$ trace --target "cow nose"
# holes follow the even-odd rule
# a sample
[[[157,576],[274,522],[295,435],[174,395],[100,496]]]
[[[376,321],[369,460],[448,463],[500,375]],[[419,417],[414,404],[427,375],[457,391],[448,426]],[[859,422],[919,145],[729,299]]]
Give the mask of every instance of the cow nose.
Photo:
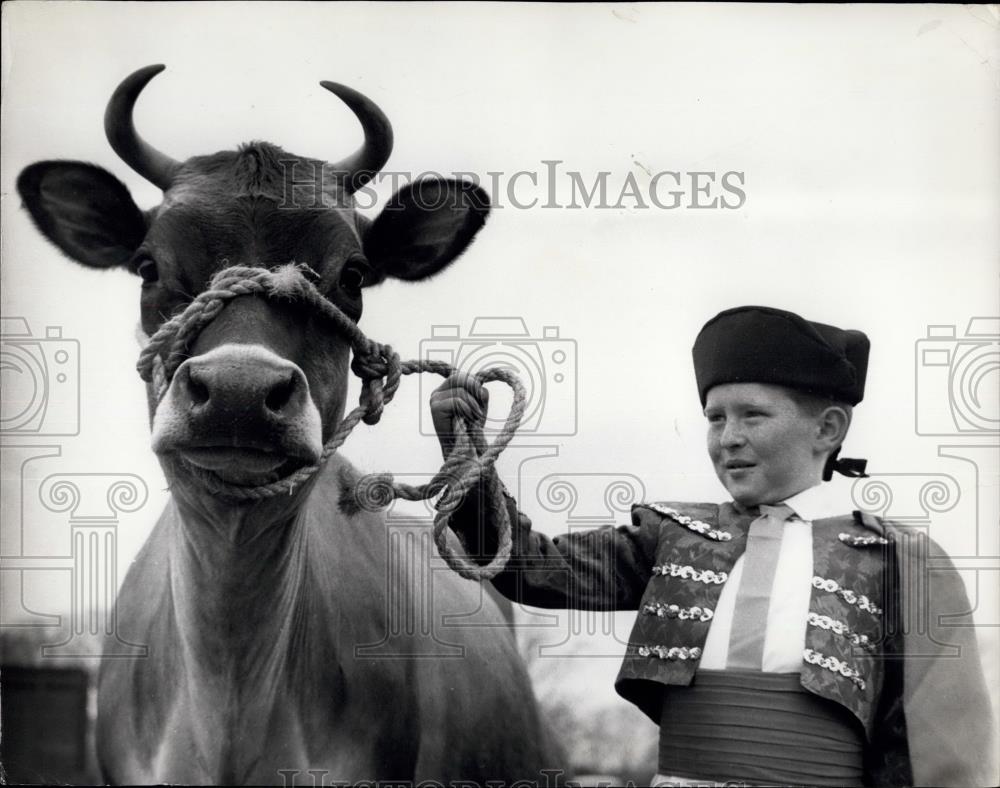
[[[253,450],[310,463],[319,461],[322,450],[323,425],[319,411],[313,401],[308,380],[299,366],[263,345],[228,343],[187,359],[178,367],[154,416],[152,446],[158,454],[206,449]],[[191,460],[197,464],[207,461],[203,451]],[[213,455],[209,462],[217,463],[218,457]]]
[[[246,424],[256,421],[279,422],[296,418],[307,405],[309,389],[305,376],[298,366],[270,352],[236,346],[188,359],[177,370],[173,384],[176,406],[194,415],[225,417]]]

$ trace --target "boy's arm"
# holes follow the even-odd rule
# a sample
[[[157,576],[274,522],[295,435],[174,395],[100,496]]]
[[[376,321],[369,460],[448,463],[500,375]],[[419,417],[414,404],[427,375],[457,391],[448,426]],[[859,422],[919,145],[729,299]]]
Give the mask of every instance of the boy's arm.
[[[494,586],[505,596],[515,601],[537,607],[597,610],[617,610],[636,609],[651,575],[659,533],[659,519],[640,509],[633,513],[633,524],[616,527],[608,526],[569,533],[551,538],[532,529],[532,521],[518,509],[516,500],[504,490],[504,499],[511,525],[512,549],[506,568],[493,579]],[[472,490],[451,517],[450,524],[472,560],[485,564],[496,554],[498,546],[498,528],[496,516],[486,504],[490,497],[481,488]]]
[[[632,525],[585,530],[550,538],[533,530],[531,520],[518,510],[516,501],[504,490],[503,498],[511,524],[512,552],[507,567],[491,581],[501,593],[512,600],[537,607],[590,609],[596,610],[636,609],[651,575],[658,538],[660,518],[642,510],[634,511]],[[444,457],[449,456],[454,442],[454,422],[459,416],[468,423],[485,423],[489,394],[470,377],[457,372],[437,389],[431,397],[431,412]],[[486,484],[501,484],[494,475],[470,492],[452,515],[449,524],[462,542],[469,557],[485,565],[496,554],[498,546],[498,527],[495,515],[489,510]]]
[[[975,626],[971,625],[974,608],[968,598],[964,582],[947,554],[929,537],[905,537],[896,533],[898,561],[909,565],[908,573],[911,578],[921,573],[924,593],[916,593],[914,587],[901,586],[901,621],[910,625],[903,630],[903,698],[914,786],[998,785],[997,742],[996,723],[980,658]]]

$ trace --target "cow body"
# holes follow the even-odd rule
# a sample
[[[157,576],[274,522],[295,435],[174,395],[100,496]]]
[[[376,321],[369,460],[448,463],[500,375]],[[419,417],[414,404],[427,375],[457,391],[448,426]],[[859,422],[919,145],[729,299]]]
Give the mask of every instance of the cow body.
[[[208,510],[180,496],[171,501],[126,578],[119,599],[120,633],[131,642],[151,645],[148,659],[107,661],[100,677],[99,756],[113,782],[275,783],[284,770],[321,771],[329,781],[400,780],[476,780],[536,777],[547,756],[532,692],[505,619],[493,599],[479,587],[446,570],[427,575],[425,557],[390,543],[385,517],[369,511],[342,511],[355,475],[344,460],[333,457],[304,496],[302,509],[287,522],[255,524],[255,538],[233,541],[227,525],[207,522]],[[417,545],[429,544],[427,527],[414,525],[398,528]],[[445,626],[446,616],[465,616],[458,626]],[[421,631],[421,619],[434,627],[432,632]]]
[[[344,418],[351,347],[343,329],[280,289],[238,294],[171,353],[161,382],[148,385],[153,445],[170,484],[171,500],[123,583],[117,602],[118,636],[149,648],[146,658],[106,660],[101,667],[98,707],[98,757],[109,781],[132,783],[319,783],[399,780],[449,782],[549,781],[542,771],[557,768],[506,618],[486,589],[432,563],[430,525],[393,526],[358,500],[355,471],[338,454],[321,463],[321,452]],[[237,264],[270,279],[305,276],[323,307],[335,308],[353,327],[362,315],[362,290],[390,277],[413,281],[428,278],[460,256],[483,225],[489,206],[485,193],[458,180],[432,179],[402,187],[374,221],[355,213],[352,192],[384,164],[393,145],[389,121],[366,97],[340,85],[322,83],[355,111],[365,130],[365,143],[355,154],[332,165],[295,156],[265,142],[178,162],[155,150],[137,135],[130,114],[141,89],[163,68],[153,65],[130,75],[113,94],[104,122],[109,140],[122,159],[165,192],[160,206],[140,211],[122,182],[95,165],[64,160],[34,163],[19,176],[18,189],[39,230],[75,261],[94,268],[123,267],[141,278],[140,312],[143,330],[151,336],[207,289],[216,273]],[[320,462],[319,471],[262,500],[233,493],[278,485]]]

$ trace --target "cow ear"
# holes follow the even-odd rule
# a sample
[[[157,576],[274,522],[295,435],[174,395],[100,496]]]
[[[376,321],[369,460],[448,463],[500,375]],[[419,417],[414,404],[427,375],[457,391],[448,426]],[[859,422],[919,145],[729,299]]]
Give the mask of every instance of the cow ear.
[[[142,213],[136,205],[124,184],[104,169],[83,162],[71,161],[43,161],[31,165],[22,171],[17,182],[17,187],[24,203],[39,231],[71,258],[89,267],[107,268],[126,264],[142,242],[146,232],[146,224]]]
[[[370,263],[377,267],[382,275],[413,281],[424,279],[440,271],[462,254],[484,224],[490,208],[489,198],[483,190],[469,182],[451,179],[427,178],[406,185],[398,191],[368,229],[364,242],[364,252]]]

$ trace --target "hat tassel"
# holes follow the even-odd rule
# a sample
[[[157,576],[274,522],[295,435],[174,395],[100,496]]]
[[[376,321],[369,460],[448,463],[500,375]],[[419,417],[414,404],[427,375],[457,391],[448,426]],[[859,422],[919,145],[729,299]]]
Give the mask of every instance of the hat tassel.
[[[823,481],[831,481],[834,471],[850,478],[868,478],[866,471],[867,459],[845,458],[839,458],[840,446],[827,458],[822,477]]]

